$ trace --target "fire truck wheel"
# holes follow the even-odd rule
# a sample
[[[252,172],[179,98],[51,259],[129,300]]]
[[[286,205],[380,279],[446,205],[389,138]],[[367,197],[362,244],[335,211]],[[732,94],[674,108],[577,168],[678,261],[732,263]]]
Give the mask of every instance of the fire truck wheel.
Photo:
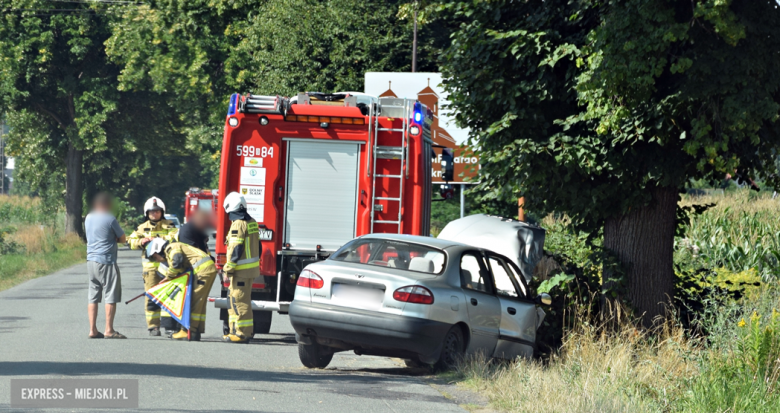
[[[268,334],[270,331],[272,320],[272,312],[268,311],[253,311],[253,325],[254,335],[261,334]]]
[[[303,365],[308,368],[317,368],[321,369],[326,367],[332,359],[334,352],[315,342],[310,345],[298,344],[298,350],[299,358]]]

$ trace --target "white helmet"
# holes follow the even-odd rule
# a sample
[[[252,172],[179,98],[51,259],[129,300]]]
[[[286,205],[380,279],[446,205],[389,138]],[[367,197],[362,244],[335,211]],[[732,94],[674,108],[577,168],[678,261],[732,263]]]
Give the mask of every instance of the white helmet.
[[[168,243],[169,242],[161,238],[155,238],[146,244],[146,257],[150,258],[155,254],[162,254],[163,250]]]
[[[225,198],[223,204],[226,213],[236,212],[243,208],[246,209],[247,204],[245,198],[237,192],[230,192]]]
[[[151,197],[145,202],[144,207],[144,217],[148,216],[148,212],[157,209],[161,209],[165,214],[165,205],[162,200],[156,197]]]

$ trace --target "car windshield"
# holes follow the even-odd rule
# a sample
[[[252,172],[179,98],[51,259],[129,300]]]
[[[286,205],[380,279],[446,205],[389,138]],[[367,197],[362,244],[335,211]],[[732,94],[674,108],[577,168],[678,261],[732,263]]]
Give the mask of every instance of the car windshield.
[[[434,274],[440,274],[443,270],[446,256],[443,251],[430,247],[401,241],[378,239],[357,239],[347,244],[329,258],[336,261],[350,262]]]

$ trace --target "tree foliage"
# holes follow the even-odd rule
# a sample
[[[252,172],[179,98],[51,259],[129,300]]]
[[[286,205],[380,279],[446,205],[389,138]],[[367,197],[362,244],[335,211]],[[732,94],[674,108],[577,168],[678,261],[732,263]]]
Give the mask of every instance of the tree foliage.
[[[180,193],[202,178],[201,168],[186,149],[182,123],[169,106],[166,94],[119,91],[120,66],[108,61],[104,44],[111,34],[110,22],[117,18],[119,7],[97,3],[58,4],[47,1],[31,1],[1,0],[3,12],[0,27],[0,112],[5,112],[11,129],[8,137],[9,153],[17,157],[16,168],[17,183],[28,183],[33,191],[44,196],[51,207],[61,206],[64,191],[69,230],[81,232],[82,197],[89,198],[99,190],[109,190],[124,198],[135,199],[173,187]],[[190,158],[184,166],[175,159]]]
[[[452,101],[460,123],[471,128],[473,140],[483,153],[483,187],[490,188],[496,196],[514,197],[521,193],[528,194],[528,206],[537,211],[565,211],[589,229],[599,228],[605,219],[650,202],[648,189],[658,186],[680,187],[690,179],[718,179],[737,170],[758,174],[777,187],[772,160],[780,139],[777,122],[780,57],[779,17],[775,1],[762,1],[575,1],[555,1],[529,1],[453,2],[446,7],[447,13],[469,19],[454,35],[444,66]]]
[[[108,55],[122,67],[120,90],[147,90],[175,94],[176,102],[172,104],[187,124],[188,147],[202,155],[202,160],[216,175],[228,97],[235,92],[292,96],[301,91],[359,91],[363,89],[364,73],[368,71],[403,71],[411,69],[411,26],[397,16],[401,2],[395,1],[368,2],[356,0],[294,0],[283,2],[259,0],[252,1],[200,0],[183,2],[174,0],[154,0],[141,6],[122,8],[122,18],[114,22],[112,36],[106,43]],[[447,33],[432,27],[422,44],[418,66],[423,70],[435,70],[438,53]]]

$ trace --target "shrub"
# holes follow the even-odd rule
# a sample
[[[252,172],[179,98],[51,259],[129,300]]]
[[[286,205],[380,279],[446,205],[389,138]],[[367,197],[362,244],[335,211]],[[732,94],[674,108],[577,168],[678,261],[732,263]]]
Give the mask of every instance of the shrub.
[[[4,228],[0,228],[0,255],[6,255],[24,253],[24,246],[12,240],[8,240],[8,236],[16,231],[16,228],[12,227],[8,227]]]

